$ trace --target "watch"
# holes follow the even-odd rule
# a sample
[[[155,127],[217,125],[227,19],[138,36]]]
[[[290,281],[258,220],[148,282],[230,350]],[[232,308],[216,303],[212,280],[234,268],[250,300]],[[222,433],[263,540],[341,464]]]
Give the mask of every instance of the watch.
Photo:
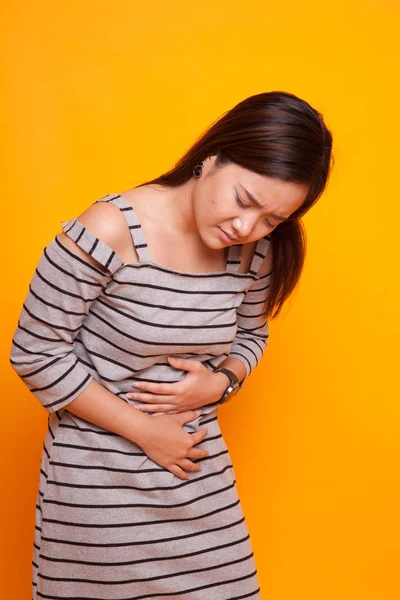
[[[239,380],[235,373],[229,369],[223,367],[221,368],[217,368],[213,373],[221,372],[225,373],[229,379],[229,383],[225,391],[222,396],[219,400],[214,403],[218,405],[228,402],[231,398],[237,394],[240,388]]]

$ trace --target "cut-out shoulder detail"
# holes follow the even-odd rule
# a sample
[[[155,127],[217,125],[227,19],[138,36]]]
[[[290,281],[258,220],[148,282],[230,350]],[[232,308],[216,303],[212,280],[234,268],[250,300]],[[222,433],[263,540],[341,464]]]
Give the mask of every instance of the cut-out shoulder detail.
[[[78,218],[74,217],[71,220],[62,222],[62,231],[70,238],[83,250],[92,257],[113,275],[124,263],[122,259],[110,246],[101,240],[78,220]]]
[[[119,211],[107,204],[96,200],[79,215],[68,221],[62,221],[63,234],[68,236],[79,248],[69,247],[72,252],[79,254],[98,268],[102,269],[114,274],[117,269],[124,265],[124,260],[119,251],[121,239],[126,233],[126,224]],[[63,235],[60,240],[61,244]]]
[[[81,264],[90,268],[101,276],[107,275],[108,271],[101,264],[85,251],[78,246],[71,238],[62,231],[57,234],[47,248],[56,244],[62,251]]]

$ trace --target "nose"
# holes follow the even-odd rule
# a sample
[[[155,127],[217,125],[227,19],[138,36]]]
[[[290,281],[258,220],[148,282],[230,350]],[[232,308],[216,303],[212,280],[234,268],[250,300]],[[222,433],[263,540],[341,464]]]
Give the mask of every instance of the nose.
[[[238,233],[240,237],[247,237],[250,233],[252,229],[253,225],[247,221],[242,220],[244,219],[239,218],[235,218],[232,223],[232,224],[234,228]]]

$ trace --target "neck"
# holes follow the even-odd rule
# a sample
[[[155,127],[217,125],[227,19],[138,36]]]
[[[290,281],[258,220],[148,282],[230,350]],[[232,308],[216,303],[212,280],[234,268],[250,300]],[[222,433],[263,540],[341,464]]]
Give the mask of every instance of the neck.
[[[183,235],[194,235],[198,234],[198,230],[194,214],[193,199],[193,190],[195,182],[191,179],[186,183],[174,188],[167,188],[160,186],[149,186],[164,196],[163,212],[159,214],[163,221],[165,227],[170,228]]]

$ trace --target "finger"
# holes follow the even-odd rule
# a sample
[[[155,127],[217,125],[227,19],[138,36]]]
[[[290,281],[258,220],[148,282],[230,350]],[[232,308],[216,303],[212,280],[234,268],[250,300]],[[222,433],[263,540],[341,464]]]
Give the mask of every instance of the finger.
[[[164,403],[168,402],[173,403],[176,397],[172,395],[157,395],[148,393],[138,392],[130,392],[125,395],[130,399],[134,399],[140,402],[159,403]]]
[[[150,414],[150,416],[157,416],[172,415],[179,414],[180,411],[167,411],[163,412],[155,412]]]
[[[179,467],[180,466],[184,469],[191,472],[196,472],[201,470],[202,468],[200,464],[197,464],[193,462],[187,458],[183,458],[179,463]]]
[[[141,390],[159,395],[160,394],[175,394],[179,389],[179,382],[164,382],[160,383],[154,382],[143,382],[137,383],[133,383],[132,387],[139,389],[141,392]]]
[[[177,476],[178,478],[186,480],[190,479],[190,476],[178,465],[174,464],[169,468],[170,472]]]
[[[188,451],[187,456],[188,458],[193,459],[199,459],[207,457],[210,455],[209,451],[208,451],[204,449],[197,448],[193,448]]]
[[[197,419],[200,415],[201,411],[198,409],[193,410],[179,411],[180,417],[180,422],[182,425],[192,420]]]
[[[208,429],[202,429],[192,433],[188,434],[192,437],[192,445],[195,445],[201,442],[206,436],[208,432]]]
[[[187,359],[179,357],[168,356],[168,360],[171,365],[175,368],[187,371],[195,371],[205,366],[199,360],[191,359]]]
[[[167,411],[172,410],[177,407],[173,405],[141,405],[137,404],[139,405],[134,405],[134,408],[136,408],[145,412],[159,412],[164,413]]]

